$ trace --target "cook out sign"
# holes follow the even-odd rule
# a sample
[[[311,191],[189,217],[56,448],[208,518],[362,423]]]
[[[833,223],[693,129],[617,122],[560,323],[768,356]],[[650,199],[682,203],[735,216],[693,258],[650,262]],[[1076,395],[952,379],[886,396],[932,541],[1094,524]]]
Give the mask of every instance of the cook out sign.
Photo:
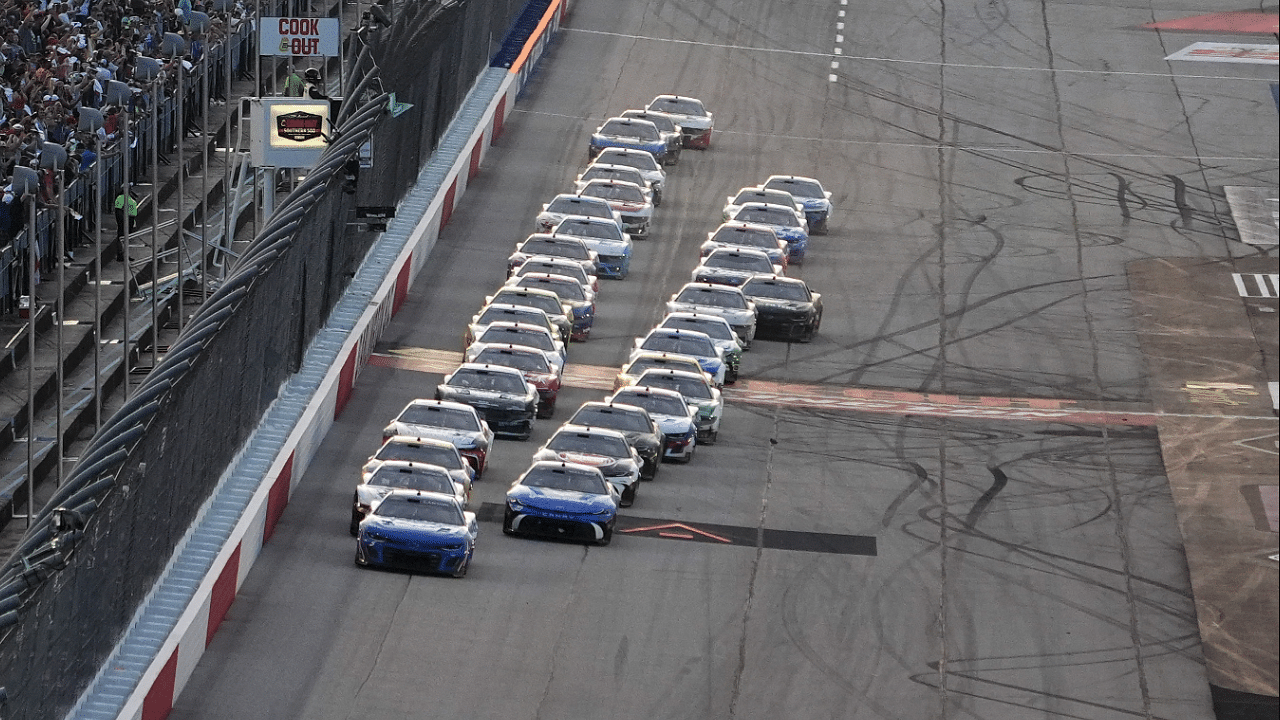
[[[260,46],[264,55],[313,57],[317,56],[330,57],[339,55],[340,20],[336,18],[264,17],[260,26]]]

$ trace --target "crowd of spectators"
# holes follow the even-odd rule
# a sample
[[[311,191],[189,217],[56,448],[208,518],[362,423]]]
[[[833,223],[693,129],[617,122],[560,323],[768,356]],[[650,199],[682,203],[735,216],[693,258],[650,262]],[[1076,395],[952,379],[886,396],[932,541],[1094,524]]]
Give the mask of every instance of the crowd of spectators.
[[[13,183],[15,168],[32,168],[39,176],[38,203],[52,202],[57,172],[62,172],[66,183],[93,167],[99,146],[108,153],[120,132],[122,110],[134,117],[147,112],[156,97],[168,97],[177,86],[176,62],[191,70],[199,63],[206,47],[221,41],[236,20],[252,13],[250,8],[235,0],[0,0],[0,175],[0,247],[10,242],[25,222],[23,187]],[[102,113],[102,125],[96,131],[85,127],[80,115],[86,107]],[[226,78],[213,72],[215,84],[210,94],[216,98],[224,95]],[[124,100],[115,81],[128,85],[128,100]]]

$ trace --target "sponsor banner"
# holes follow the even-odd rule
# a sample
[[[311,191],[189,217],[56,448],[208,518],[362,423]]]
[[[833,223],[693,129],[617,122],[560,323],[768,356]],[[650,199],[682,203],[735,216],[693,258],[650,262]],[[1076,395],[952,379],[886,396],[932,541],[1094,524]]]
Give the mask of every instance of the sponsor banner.
[[[260,27],[259,46],[263,55],[306,57],[334,57],[339,56],[340,22],[338,18],[263,17]]]
[[[1166,57],[1165,60],[1176,60],[1222,62],[1254,64],[1280,64],[1280,45],[1202,42],[1197,42]]]

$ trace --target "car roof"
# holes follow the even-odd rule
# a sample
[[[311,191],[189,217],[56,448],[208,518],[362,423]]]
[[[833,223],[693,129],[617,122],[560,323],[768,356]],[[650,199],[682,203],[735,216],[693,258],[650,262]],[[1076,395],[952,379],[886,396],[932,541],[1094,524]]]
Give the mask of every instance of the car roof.
[[[478,416],[478,414],[472,406],[457,402],[451,401],[419,398],[410,401],[401,412],[411,407],[436,407],[440,408],[464,411]]]
[[[517,375],[523,378],[523,374],[519,370],[505,366],[482,363],[467,362],[461,364],[450,373],[450,376],[460,371],[470,371],[483,373],[487,372],[495,374]]]
[[[621,440],[625,443],[625,435],[619,431],[613,429],[594,426],[564,423],[554,431],[553,436],[566,432],[579,434],[598,435]]]

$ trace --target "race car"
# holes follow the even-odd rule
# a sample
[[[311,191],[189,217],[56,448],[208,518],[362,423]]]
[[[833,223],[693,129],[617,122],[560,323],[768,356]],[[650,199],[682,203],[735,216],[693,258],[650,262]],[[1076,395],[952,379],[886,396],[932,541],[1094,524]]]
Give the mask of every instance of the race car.
[[[474,408],[464,404],[424,399],[416,399],[409,402],[393,420],[383,429],[382,436],[384,442],[394,436],[409,436],[439,439],[452,443],[475,470],[475,478],[480,479],[485,471],[488,453],[493,444],[494,434]]]
[[[539,403],[539,395],[520,371],[509,367],[468,362],[463,364],[446,376],[436,389],[436,399],[463,403],[475,408],[495,432],[525,440],[531,437]]]
[[[663,165],[674,165],[678,163],[683,143],[682,131],[680,127],[671,115],[665,113],[634,109],[630,109],[621,113],[620,117],[646,120],[653,123],[657,128],[666,145],[666,155]]]
[[[589,272],[583,268],[580,263],[570,260],[546,256],[535,256],[526,260],[512,272],[511,277],[522,276],[532,273],[544,273],[572,277],[594,294],[599,292],[599,282],[594,268]]]
[[[634,168],[642,174],[653,194],[653,201],[655,206],[661,206],[666,177],[661,165],[653,155],[647,151],[616,147],[603,149],[592,164],[620,165]]]
[[[364,473],[354,492],[349,532],[354,536],[361,521],[388,495],[395,490],[408,490],[439,493],[454,496],[465,505],[469,498],[469,489],[455,480],[443,466],[403,461],[378,461],[372,471]]]
[[[705,372],[697,358],[687,355],[663,352],[635,351],[616,377],[613,386],[614,390],[634,384],[639,375],[651,368],[677,369],[692,372]]]
[[[535,232],[548,233],[561,221],[567,217],[595,217],[612,220],[622,229],[622,221],[620,215],[610,207],[608,203],[598,198],[585,198],[575,194],[559,194],[550,202],[544,205],[541,212],[535,219]]]
[[[760,186],[769,189],[786,191],[802,204],[810,231],[814,234],[825,235],[828,231],[829,221],[832,213],[831,192],[825,191],[820,182],[815,179],[805,177],[784,175],[772,175]]]
[[[778,237],[787,243],[789,264],[802,264],[807,248],[808,236],[807,223],[803,215],[792,207],[764,203],[748,202],[739,207],[729,219],[735,222],[744,222],[767,226],[773,230]]]
[[[744,350],[749,350],[756,331],[756,312],[754,304],[737,287],[704,283],[688,283],[673,295],[666,305],[666,312],[695,312],[720,316],[727,320],[737,336]]]
[[[573,463],[544,461],[533,463],[512,485],[507,493],[502,530],[507,535],[538,535],[561,539],[584,540],[601,545],[609,545],[613,532],[617,510],[617,495],[598,468]]]
[[[708,234],[708,239],[700,246],[700,256],[704,257],[721,247],[757,249],[767,253],[773,264],[781,266],[785,270],[788,264],[788,249],[786,243],[778,238],[777,234],[769,226],[746,223],[726,222]]]
[[[654,206],[642,187],[635,183],[618,180],[592,180],[578,193],[582,197],[595,197],[605,200],[621,217],[624,231],[633,237],[642,239],[648,237],[652,221]]]
[[[463,344],[464,348],[472,343],[487,330],[489,326],[496,322],[504,322],[523,323],[545,327],[557,335],[560,331],[543,310],[529,306],[495,303],[485,306],[471,319],[464,333]]]
[[[473,557],[478,531],[477,515],[468,511],[452,496],[414,491],[396,491],[387,496],[358,526],[355,562],[361,566],[381,566],[399,569],[447,574],[459,578],[466,575]]]
[[[733,384],[738,378],[742,353],[742,348],[730,324],[722,316],[691,312],[673,312],[667,314],[657,327],[691,330],[705,333],[717,347],[723,351],[726,367],[725,384]]]
[[[756,202],[794,207],[799,213],[804,213],[804,206],[786,191],[769,189],[757,186],[741,188],[735,195],[726,197],[726,204],[722,210],[722,220],[727,221],[744,204],[748,202]]]
[[[697,411],[695,421],[698,443],[714,444],[717,440],[724,409],[724,402],[721,392],[713,384],[709,383],[704,375],[673,370],[651,369],[641,374],[637,380],[636,387],[658,388],[672,390],[680,393],[689,405]]]
[[[672,390],[630,386],[616,390],[605,402],[612,404],[623,404],[643,408],[659,426],[664,436],[663,459],[688,463],[693,459],[697,442],[696,409],[690,407],[681,394]]]
[[[564,424],[532,456],[533,461],[559,461],[594,467],[600,470],[609,484],[617,491],[619,507],[627,507],[633,504],[639,483],[641,462],[639,455],[627,442],[622,433],[613,430]]]
[[[467,498],[469,499],[476,472],[452,443],[439,439],[404,436],[394,436],[387,439],[373,455],[367,459],[361,470],[363,480],[385,461],[406,461],[439,466],[445,468],[456,483],[460,483],[465,489]]]
[[[782,267],[771,262],[769,256],[763,251],[744,248],[719,248],[703,258],[701,262],[691,273],[691,281],[739,286],[755,275],[782,275]]]
[[[803,280],[776,276],[757,276],[741,287],[745,295],[750,298],[758,311],[758,332],[804,342],[811,342],[819,331],[823,312],[821,295],[811,291]]]
[[[651,153],[659,162],[664,164],[669,154],[667,144],[657,127],[651,121],[617,117],[607,120],[597,128],[590,138],[588,152],[590,158],[595,159],[604,148],[616,147],[646,151]]]
[[[531,324],[503,322],[494,322],[464,350],[464,362],[474,362],[479,353],[489,346],[510,344],[539,350],[557,372],[562,372],[567,358],[565,347],[553,332],[544,327]]]
[[[660,112],[670,116],[681,128],[684,147],[706,150],[710,146],[714,123],[713,114],[707,111],[701,101],[691,97],[663,94],[655,97],[646,107],[647,111]]]
[[[532,348],[507,344],[488,346],[475,355],[475,362],[514,368],[522,372],[527,380],[535,389],[539,395],[538,418],[549,418],[554,415],[558,394],[562,385],[562,372],[548,362],[542,352]]]
[[[622,433],[629,445],[634,449],[641,459],[640,478],[645,481],[655,480],[660,467],[664,441],[663,432],[644,409],[634,406],[594,401],[588,401],[579,407],[566,424],[609,429]]]
[[[566,276],[541,273],[532,273],[524,276],[509,278],[504,287],[519,288],[534,288],[551,291],[558,296],[563,306],[570,311],[572,320],[571,339],[577,341],[584,341],[588,339],[595,318],[595,298],[593,293],[576,280]]]
[[[507,264],[508,276],[525,261],[535,256],[554,257],[578,262],[588,274],[598,274],[599,261],[596,253],[579,238],[542,233],[535,233],[516,245],[515,251],[509,256]]]
[[[502,287],[493,295],[485,297],[486,305],[502,304],[532,307],[543,311],[553,323],[563,344],[569,344],[572,332],[572,321],[573,311],[571,307],[564,305],[556,293],[549,290],[533,288],[516,288]]]
[[[706,334],[696,331],[665,328],[653,328],[644,338],[636,338],[631,359],[635,358],[636,354],[647,351],[685,355],[696,359],[702,370],[712,378],[713,383],[717,386],[723,385],[726,370],[722,350],[715,345]]]
[[[598,264],[598,275],[621,280],[628,276],[633,252],[633,243],[629,235],[621,230],[616,223],[601,218],[569,217],[557,224],[553,231],[553,236],[578,238],[596,253]]]

